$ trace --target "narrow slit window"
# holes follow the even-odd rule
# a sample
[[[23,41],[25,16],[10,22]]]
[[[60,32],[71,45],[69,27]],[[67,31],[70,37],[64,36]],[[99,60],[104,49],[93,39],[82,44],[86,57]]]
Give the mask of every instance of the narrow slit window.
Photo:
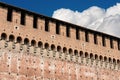
[[[97,35],[98,34],[94,33],[94,44],[98,44]]]
[[[80,35],[79,30],[80,29],[76,28],[76,39],[80,39]]]
[[[49,23],[48,19],[45,19],[45,31],[49,31]]]
[[[7,21],[12,21],[12,11],[14,11],[10,8],[8,8],[7,17]]]
[[[34,16],[33,24],[33,28],[37,28],[37,18],[38,20],[37,16]]]
[[[102,45],[105,46],[106,46],[105,36],[102,36]]]
[[[25,12],[22,11],[21,14],[21,24],[24,25],[25,25]]]
[[[56,24],[56,34],[60,34],[60,25],[57,21]]]
[[[118,46],[118,50],[120,50],[120,40],[117,41]]]
[[[113,40],[114,39],[110,38],[110,47],[113,48],[114,48],[113,44]]]
[[[66,26],[66,36],[69,37],[70,37],[70,27],[68,26]]]
[[[89,42],[89,38],[88,31],[85,31],[85,41],[88,42]]]

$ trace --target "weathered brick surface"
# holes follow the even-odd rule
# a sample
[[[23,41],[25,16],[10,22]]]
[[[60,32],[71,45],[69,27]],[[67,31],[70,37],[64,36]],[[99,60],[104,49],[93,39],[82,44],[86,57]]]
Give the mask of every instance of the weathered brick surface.
[[[76,39],[76,25],[71,24],[54,19],[39,15],[36,16],[38,17],[37,24],[37,28],[33,28],[33,16],[36,14],[27,11],[4,4],[0,3],[0,80],[120,80],[120,50],[118,50],[119,44],[118,46],[118,42],[119,38],[116,38],[112,36],[97,32],[85,29],[81,27],[79,30],[79,38],[81,39]],[[12,17],[12,21],[7,21],[8,6],[9,7],[13,8]],[[21,11],[25,11],[25,25],[20,24],[21,18]],[[66,37],[66,27],[70,27],[70,37]],[[48,31],[45,31],[45,19],[47,19],[49,23],[48,26]],[[102,46],[102,35],[106,36],[105,39],[106,46]],[[57,21],[59,24],[59,34],[56,34],[56,25]],[[88,37],[89,41],[87,42],[86,43],[85,36],[86,31],[88,31]],[[113,48],[110,47],[110,40],[111,36],[113,39]],[[97,36],[96,38],[98,44],[94,44],[94,32]],[[25,39],[29,39],[26,42]],[[22,39],[18,39],[18,37],[20,38]]]
[[[3,80],[17,80],[15,79],[22,80],[37,80],[38,77],[38,80],[42,80],[44,79],[40,79],[41,77],[45,79],[45,80],[50,79],[54,80],[53,79],[55,78],[57,80],[89,80],[98,80],[98,77],[101,80],[120,80],[120,76],[119,75],[120,71],[118,70],[107,69],[95,67],[93,67],[76,63],[70,62],[59,60],[56,59],[55,61],[51,58],[43,57],[39,57],[31,55],[27,55],[20,53],[16,53],[16,54],[15,58],[14,55],[15,53],[8,54],[10,53],[5,53],[0,57],[3,58],[3,57],[8,59],[5,61],[4,59],[0,60],[1,63],[4,63],[0,65],[3,66],[8,63],[9,63],[9,66],[7,70],[6,67],[4,67],[0,68],[1,69],[3,69],[0,72],[0,79]],[[19,57],[19,61],[18,58],[18,57]]]

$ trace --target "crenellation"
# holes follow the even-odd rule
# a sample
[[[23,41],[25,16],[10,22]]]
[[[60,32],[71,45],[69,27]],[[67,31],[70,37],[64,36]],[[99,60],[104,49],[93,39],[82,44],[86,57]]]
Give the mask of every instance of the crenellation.
[[[55,22],[49,21],[49,32],[53,35],[57,34],[56,33],[56,26]]]
[[[15,24],[13,25],[17,24],[15,25],[20,25],[20,19],[21,13],[20,12],[16,12],[14,9],[12,13],[13,17],[12,15],[12,22]]]
[[[66,36],[66,29],[65,25],[62,25],[61,23],[60,28],[60,32],[61,36],[67,37]]]
[[[33,16],[31,15],[26,14],[26,20],[25,18],[26,22],[26,25],[23,27],[29,29],[33,29]]]
[[[76,40],[76,29],[72,28],[70,28],[70,34],[69,32],[71,40]]]
[[[81,34],[80,36],[80,40],[85,41],[85,35],[84,37],[85,33],[84,31],[80,29],[80,34]]]
[[[31,12],[21,9],[7,5],[4,5],[4,3],[0,3],[0,14],[0,19],[1,17],[0,24],[0,61],[2,58],[0,69],[0,79],[2,79],[1,74],[3,73],[1,72],[8,73],[3,75],[8,76],[13,76],[17,75],[17,79],[23,80],[30,79],[45,79],[45,80],[49,79],[54,80],[52,79],[61,80],[94,80],[100,79],[109,80],[114,80],[112,79],[114,78],[109,78],[107,75],[113,76],[113,73],[117,74],[114,79],[115,80],[117,80],[119,76],[120,64],[120,56],[119,51],[120,45],[119,47],[120,42],[119,38],[102,33],[83,28],[79,26],[65,22],[55,19],[44,16]],[[21,76],[25,76],[23,78],[19,77]],[[35,76],[34,78],[31,76]],[[19,56],[19,61],[18,59]],[[10,64],[5,64],[8,63]]]

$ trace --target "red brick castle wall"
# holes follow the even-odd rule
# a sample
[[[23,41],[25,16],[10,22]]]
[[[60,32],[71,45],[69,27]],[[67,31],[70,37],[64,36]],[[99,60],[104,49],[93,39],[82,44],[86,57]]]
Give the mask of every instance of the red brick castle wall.
[[[12,6],[8,5],[4,3],[0,3],[0,80],[120,80],[120,75],[119,77],[120,71],[120,39],[116,37],[106,34],[87,29],[80,26],[79,26],[58,20],[38,14],[22,9]]]

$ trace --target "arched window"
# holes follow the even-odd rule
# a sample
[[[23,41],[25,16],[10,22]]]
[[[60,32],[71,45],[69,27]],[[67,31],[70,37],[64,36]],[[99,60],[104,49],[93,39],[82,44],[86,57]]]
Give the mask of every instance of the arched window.
[[[109,56],[109,63],[113,62],[112,61],[112,60]]]
[[[87,52],[85,52],[85,58],[88,58],[89,56]]]
[[[29,45],[29,39],[27,38],[24,39],[24,44],[27,45]]]
[[[78,54],[78,50],[74,50],[74,55],[77,56]]]
[[[80,51],[80,57],[83,57],[83,51]]]
[[[9,41],[14,41],[15,37],[12,35],[9,36]]]
[[[61,52],[61,47],[59,46],[57,46],[57,51],[60,52]]]
[[[36,41],[34,40],[31,41],[31,46],[35,46],[36,45]]]
[[[107,61],[107,57],[105,55],[104,60],[106,63]]]
[[[99,59],[101,62],[103,59],[103,58],[100,54]]]
[[[65,46],[63,49],[63,53],[67,53],[67,48]]]
[[[44,47],[45,49],[49,49],[49,44],[47,43],[45,43]]]
[[[113,63],[116,64],[116,60],[117,59],[113,58]]]
[[[93,55],[94,54],[90,53],[90,59],[94,59]]]
[[[98,56],[99,55],[95,54],[95,60],[98,60]]]
[[[8,39],[7,38],[7,37],[6,33],[2,33],[1,35],[1,39],[4,40]]]
[[[119,64],[120,62],[120,60],[117,60],[117,64]]]
[[[42,48],[43,46],[43,44],[40,40],[38,43],[38,47]]]
[[[21,43],[22,42],[22,38],[20,37],[21,36],[17,37],[17,41],[16,39],[17,43]]]
[[[53,43],[51,46],[51,50],[55,51],[55,45]]]
[[[73,54],[73,50],[70,48],[69,50],[69,54]]]

